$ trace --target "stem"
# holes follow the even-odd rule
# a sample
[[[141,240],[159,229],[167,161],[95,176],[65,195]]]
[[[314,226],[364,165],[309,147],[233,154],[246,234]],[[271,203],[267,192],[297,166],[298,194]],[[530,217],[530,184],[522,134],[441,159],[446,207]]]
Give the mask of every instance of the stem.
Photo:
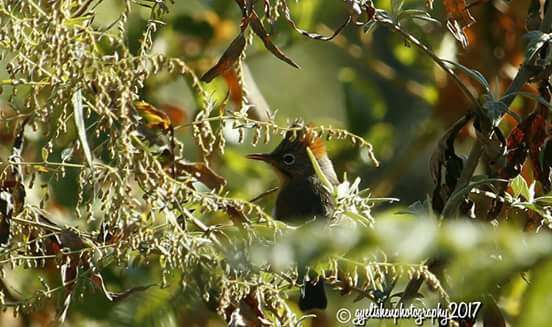
[[[74,17],[73,18],[82,16],[88,9],[91,4],[94,0],[88,0],[70,17]]]
[[[49,17],[48,16],[44,10],[32,0],[28,0],[28,3],[36,9],[42,16],[47,17]]]
[[[33,221],[22,219],[16,217],[12,217],[11,220],[17,222],[21,224],[29,225],[39,227],[55,232],[59,233],[63,231],[63,229],[57,226],[55,226],[37,221]]]

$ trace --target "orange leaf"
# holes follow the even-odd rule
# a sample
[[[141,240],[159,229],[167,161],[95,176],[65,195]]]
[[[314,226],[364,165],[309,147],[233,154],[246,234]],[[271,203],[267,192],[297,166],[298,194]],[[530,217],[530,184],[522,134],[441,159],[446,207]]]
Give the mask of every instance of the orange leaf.
[[[138,112],[145,121],[147,128],[158,128],[166,131],[170,129],[171,123],[170,119],[166,113],[156,108],[152,105],[142,100],[134,101],[134,106]]]
[[[232,42],[223,54],[215,66],[210,69],[201,77],[201,81],[206,82],[211,82],[215,77],[224,73],[233,67],[238,60],[245,48],[246,42],[243,32],[241,32]]]
[[[182,107],[177,105],[165,103],[159,106],[159,109],[166,113],[170,119],[171,123],[178,125],[179,125],[186,122],[188,118],[187,115],[187,111]]]

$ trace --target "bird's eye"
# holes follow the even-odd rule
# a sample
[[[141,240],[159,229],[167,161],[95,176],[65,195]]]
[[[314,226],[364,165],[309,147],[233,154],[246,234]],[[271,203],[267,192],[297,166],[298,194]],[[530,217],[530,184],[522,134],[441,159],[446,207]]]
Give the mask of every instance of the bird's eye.
[[[283,162],[287,165],[291,165],[295,163],[295,158],[294,154],[289,153],[285,153],[282,158]]]

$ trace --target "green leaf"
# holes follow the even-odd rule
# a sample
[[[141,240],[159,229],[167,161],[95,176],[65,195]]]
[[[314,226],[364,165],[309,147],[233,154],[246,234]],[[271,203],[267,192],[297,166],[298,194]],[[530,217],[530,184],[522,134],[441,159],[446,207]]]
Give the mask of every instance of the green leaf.
[[[535,202],[541,202],[545,204],[552,205],[552,195],[548,195],[546,196],[542,196],[535,199]]]
[[[375,20],[371,20],[363,27],[364,31],[364,33],[369,33],[374,32],[378,25]]]
[[[48,161],[49,153],[47,149],[46,148],[42,148],[41,151],[41,155],[43,162],[47,162]]]
[[[398,16],[398,20],[400,21],[408,19],[416,19],[424,21],[426,21],[440,25],[442,25],[440,21],[432,17],[428,12],[424,10],[414,9],[409,9],[401,12]]]
[[[334,194],[335,188],[330,182],[322,170],[316,158],[310,149],[310,148],[307,147],[307,152],[310,160],[314,168],[317,175],[320,179],[325,187],[327,187],[329,191],[330,190],[332,194]]]
[[[461,70],[469,76],[474,79],[478,82],[484,87],[485,91],[485,93],[490,93],[490,86],[488,82],[484,76],[478,71],[474,69],[469,68],[461,64],[451,61],[443,59],[442,60],[442,61],[448,64],[460,69]]]
[[[391,3],[392,8],[392,12],[395,17],[397,17],[401,15],[401,11],[404,4],[404,0],[392,0]]]
[[[510,187],[512,188],[514,198],[518,198],[521,194],[527,201],[532,202],[533,198],[531,191],[527,183],[523,177],[523,176],[519,175],[512,179],[510,183]]]
[[[78,90],[73,94],[72,100],[74,111],[74,119],[80,141],[84,152],[85,158],[89,166],[93,167],[92,155],[90,149],[87,139],[86,134],[86,128],[84,120],[83,105],[82,93],[80,89],[76,89]]]

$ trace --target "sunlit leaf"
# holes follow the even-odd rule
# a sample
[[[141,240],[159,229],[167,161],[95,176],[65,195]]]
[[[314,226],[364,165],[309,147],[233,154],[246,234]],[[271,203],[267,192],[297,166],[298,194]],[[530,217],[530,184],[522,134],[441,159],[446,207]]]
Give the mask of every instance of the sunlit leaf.
[[[74,119],[78,134],[81,145],[83,149],[84,155],[89,166],[93,167],[92,153],[91,153],[86,134],[86,128],[84,118],[84,112],[82,94],[82,92],[79,88],[73,95],[72,100],[74,112]]]
[[[527,201],[531,201],[532,197],[529,186],[525,180],[522,175],[519,175],[512,179],[510,183],[513,192],[513,196],[516,198],[520,196],[520,195],[524,197]]]

